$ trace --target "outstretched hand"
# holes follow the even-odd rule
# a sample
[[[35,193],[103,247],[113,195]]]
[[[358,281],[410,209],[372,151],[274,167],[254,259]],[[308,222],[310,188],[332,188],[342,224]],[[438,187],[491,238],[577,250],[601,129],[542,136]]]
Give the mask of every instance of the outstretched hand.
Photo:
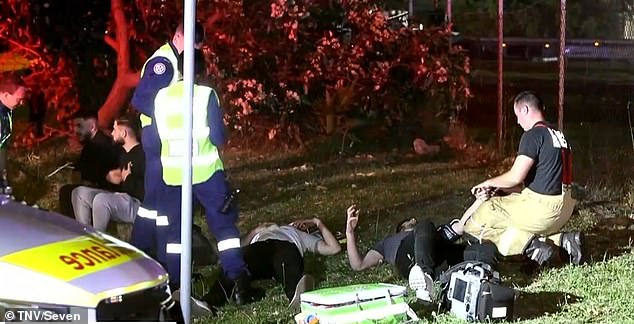
[[[322,223],[322,222],[319,218],[315,217],[311,219],[305,219],[293,221],[293,222],[289,224],[289,225],[294,227],[302,231],[304,231],[308,232],[312,229],[319,229]]]
[[[359,211],[356,206],[357,205],[353,204],[347,209],[346,233],[354,233],[354,229],[355,230],[358,223]]]
[[[484,183],[478,185],[473,187],[471,190],[472,195],[478,200],[480,200],[484,201],[488,200],[493,196],[494,196],[497,191],[497,188],[490,186],[489,186]]]

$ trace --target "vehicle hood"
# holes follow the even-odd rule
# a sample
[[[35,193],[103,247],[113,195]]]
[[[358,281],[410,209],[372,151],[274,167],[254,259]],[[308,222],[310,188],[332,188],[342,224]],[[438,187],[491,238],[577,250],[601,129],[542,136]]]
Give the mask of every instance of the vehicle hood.
[[[156,262],[139,250],[126,243],[82,225],[73,219],[51,212],[10,201],[0,205],[0,278],[4,279],[11,278],[0,286],[0,299],[16,300],[90,307],[94,307],[103,299],[152,287],[167,281],[167,276],[163,268]]]
[[[94,230],[85,226],[71,218],[62,216],[62,215],[15,202],[12,201],[0,206],[0,237],[3,241],[0,245],[0,257],[5,256],[18,251],[51,243],[67,240],[88,234],[95,234]]]

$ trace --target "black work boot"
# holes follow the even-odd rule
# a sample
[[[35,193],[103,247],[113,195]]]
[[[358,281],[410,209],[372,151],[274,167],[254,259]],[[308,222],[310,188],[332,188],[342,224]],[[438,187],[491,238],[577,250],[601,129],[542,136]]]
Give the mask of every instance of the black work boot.
[[[538,272],[542,266],[549,262],[553,257],[555,253],[555,249],[553,245],[543,241],[538,238],[540,237],[534,237],[529,243],[522,254],[529,260],[523,264],[520,270],[527,275],[532,275]]]
[[[235,302],[239,305],[243,305],[257,301],[263,298],[265,293],[263,289],[259,288],[255,288],[251,286],[250,278],[245,274],[241,274],[238,278],[234,280],[234,291],[233,295]]]
[[[524,255],[529,259],[535,262],[540,266],[543,266],[547,262],[551,260],[554,254],[555,250],[553,245],[541,240],[537,236],[531,240],[529,244],[524,251]]]
[[[569,262],[575,265],[578,265],[582,263],[584,254],[582,250],[584,238],[583,233],[579,232],[567,232],[561,234],[561,242],[560,246],[566,251],[569,257]]]

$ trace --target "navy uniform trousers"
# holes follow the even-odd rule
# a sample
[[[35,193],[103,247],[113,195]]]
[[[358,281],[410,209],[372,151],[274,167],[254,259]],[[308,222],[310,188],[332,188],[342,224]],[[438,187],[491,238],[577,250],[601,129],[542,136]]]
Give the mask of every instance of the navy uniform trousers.
[[[160,192],[164,191],[166,186],[162,179],[162,167],[160,161],[160,143],[158,137],[158,132],[155,125],[152,124],[143,128],[142,133],[142,144],[144,149],[146,165],[144,180],[144,198],[135,219],[131,239],[131,244],[140,249],[154,258],[158,257],[156,230],[158,215],[158,200],[161,195]]]
[[[182,186],[167,186],[162,179],[162,168],[160,162],[160,152],[151,150],[146,150],[146,159],[145,194],[143,203],[135,221],[132,236],[132,244],[156,258],[167,270],[170,277],[170,284],[175,290],[180,283],[181,233],[181,202]],[[240,244],[239,231],[235,224],[238,218],[238,209],[233,205],[226,214],[220,212],[226,196],[229,192],[229,185],[226,180],[224,171],[216,171],[211,178],[204,182],[193,186],[192,190],[195,200],[203,206],[209,230],[215,237],[218,242],[219,258],[225,274],[228,278],[233,280],[246,273],[246,266],[243,260]],[[145,128],[143,134],[143,144],[154,139],[158,140],[156,126],[152,125]],[[161,146],[154,143],[149,143],[152,148]]]
[[[207,181],[192,186],[192,190],[194,201],[202,205],[204,209],[209,232],[213,234],[217,241],[218,252],[221,265],[225,274],[229,279],[234,280],[246,272],[246,268],[240,247],[240,233],[236,225],[238,218],[238,208],[232,205],[226,213],[221,212],[226,197],[229,192],[229,185],[225,178],[225,171],[217,171]],[[157,217],[157,232],[158,260],[166,266],[172,282],[176,285],[180,279],[181,239],[181,204],[182,186],[163,186],[157,203],[159,215],[164,214],[166,218]]]

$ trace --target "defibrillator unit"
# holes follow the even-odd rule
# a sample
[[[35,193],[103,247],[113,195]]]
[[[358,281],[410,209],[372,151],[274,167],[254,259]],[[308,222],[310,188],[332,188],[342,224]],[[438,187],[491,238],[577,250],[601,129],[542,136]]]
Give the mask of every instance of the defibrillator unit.
[[[514,304],[516,293],[514,289],[502,286],[499,277],[499,273],[491,270],[489,266],[485,264],[477,264],[467,263],[462,270],[452,272],[446,297],[449,304],[450,312],[459,318],[471,321],[508,320],[512,320]]]

